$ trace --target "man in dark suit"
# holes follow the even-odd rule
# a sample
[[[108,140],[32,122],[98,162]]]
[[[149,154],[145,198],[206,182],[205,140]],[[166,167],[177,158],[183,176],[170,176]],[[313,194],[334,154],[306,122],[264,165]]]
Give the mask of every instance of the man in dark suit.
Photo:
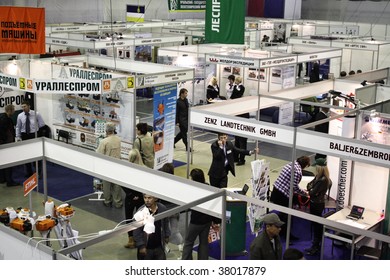
[[[245,87],[242,83],[242,79],[240,76],[236,76],[238,77],[235,77],[235,83],[231,97],[231,99],[235,99],[243,97],[245,91]],[[247,137],[235,136],[235,141],[234,141],[236,149],[237,148],[246,150],[247,148]],[[236,162],[237,166],[246,164],[245,163],[245,154],[243,153],[235,153],[234,156],[234,162]],[[249,119],[250,118],[250,114],[248,113],[244,113],[236,116],[240,117]]]
[[[259,149],[257,148],[252,151],[241,149],[234,146],[232,142],[228,140],[228,136],[224,133],[218,133],[218,140],[212,143],[211,148],[213,159],[208,173],[210,182],[210,186],[211,185],[218,188],[226,188],[228,184],[228,174],[229,170],[235,177],[234,153],[242,153],[246,155],[251,155],[259,152]]]
[[[187,97],[188,93],[188,89],[182,88],[179,93],[179,98],[177,99],[176,114],[176,124],[179,126],[180,132],[175,136],[174,141],[174,146],[178,141],[182,140],[186,148],[187,151],[188,147],[187,141],[188,123],[188,115],[189,103]]]

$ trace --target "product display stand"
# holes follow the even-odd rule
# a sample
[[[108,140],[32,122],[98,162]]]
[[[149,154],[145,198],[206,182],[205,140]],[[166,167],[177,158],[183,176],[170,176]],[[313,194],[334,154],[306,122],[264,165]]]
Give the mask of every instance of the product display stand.
[[[97,195],[97,198],[90,198],[89,201],[104,201],[104,198],[102,198],[103,193],[102,188],[102,181],[100,179],[94,178],[93,182],[94,190],[96,191],[93,193]]]

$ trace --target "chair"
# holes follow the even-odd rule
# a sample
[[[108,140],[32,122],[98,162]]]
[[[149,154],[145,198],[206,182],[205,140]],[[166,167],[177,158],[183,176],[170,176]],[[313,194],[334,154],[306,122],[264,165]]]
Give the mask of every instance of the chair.
[[[389,244],[384,242],[381,242],[381,244],[380,248],[375,248],[370,246],[364,245],[360,246],[358,250],[356,252],[356,256],[358,256],[375,260],[386,259],[387,257],[389,246]],[[390,235],[390,231],[389,233],[386,235]]]
[[[378,260],[381,259],[382,253],[382,249],[380,248],[374,248],[369,246],[363,245],[357,250],[356,255],[359,256],[367,258],[372,259]]]
[[[68,144],[68,140],[70,139],[70,132],[65,130],[60,130],[58,131],[57,140],[60,141],[60,137],[61,138],[65,139],[67,144]]]
[[[324,213],[322,217],[325,218],[329,217],[330,216],[336,212],[336,210],[331,210],[329,211],[325,213]],[[334,239],[331,239],[332,246],[331,249],[331,253],[333,257],[334,247]]]

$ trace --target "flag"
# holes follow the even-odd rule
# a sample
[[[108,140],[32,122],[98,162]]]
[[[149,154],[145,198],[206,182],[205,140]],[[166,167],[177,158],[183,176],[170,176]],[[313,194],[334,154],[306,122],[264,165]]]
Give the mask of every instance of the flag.
[[[245,20],[245,0],[207,0],[206,6],[205,34],[207,43],[239,44],[244,44]]]

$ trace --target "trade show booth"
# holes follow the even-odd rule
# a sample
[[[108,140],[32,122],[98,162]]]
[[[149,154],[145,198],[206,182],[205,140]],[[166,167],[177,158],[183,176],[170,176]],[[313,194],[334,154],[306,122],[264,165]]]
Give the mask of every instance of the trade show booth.
[[[177,93],[179,84],[188,81],[192,81],[194,77],[194,69],[140,62],[129,63],[122,60],[115,60],[102,56],[77,56],[53,60],[49,59],[17,61],[15,65],[12,60],[1,63],[5,78],[15,82],[5,86],[9,99],[7,104],[15,104],[18,110],[25,97],[26,92],[32,93],[34,97],[35,108],[50,127],[54,137],[62,140],[66,134],[66,142],[94,150],[98,147],[99,141],[105,134],[105,123],[109,121],[116,124],[118,134],[122,139],[122,155],[126,159],[135,137],[135,126],[137,122],[136,95],[136,90],[148,88],[153,96],[153,107],[152,118],[156,157],[156,169],[160,168],[165,162],[172,162],[173,156],[173,144]],[[66,133],[59,135],[60,131]],[[97,70],[105,68],[105,71]]]
[[[340,68],[340,71],[346,71],[347,74],[352,70],[356,71],[358,70],[367,71],[387,67],[390,63],[389,52],[390,54],[390,42],[377,40],[371,37],[357,37],[359,36],[352,37],[344,35],[344,36],[336,34],[332,35],[304,36],[300,37],[290,37],[288,41],[289,43],[294,45],[299,44],[304,45],[341,48],[342,50],[342,60]],[[339,72],[335,72],[335,77],[339,77]]]
[[[181,46],[170,48],[163,48],[159,49],[158,58],[158,62],[162,64],[171,64],[184,67],[186,66],[195,67],[196,82],[194,96],[192,99],[189,91],[190,98],[194,105],[206,103],[206,89],[212,77],[216,76],[220,90],[220,96],[226,97],[226,89],[225,85],[228,81],[228,75],[241,76],[245,87],[245,91],[244,96],[261,94],[296,86],[296,78],[298,71],[297,64],[306,63],[312,61],[322,61],[327,68],[328,73],[339,69],[341,54],[341,50],[333,48],[323,48],[307,47],[305,48],[286,46],[283,50],[267,51],[247,49],[245,46],[240,46],[208,44],[199,46]]]
[[[382,131],[388,131],[387,113],[381,113],[377,115],[384,116],[382,120],[367,116],[367,110],[376,105],[362,105],[356,102],[360,107],[348,107],[346,103],[337,107],[330,104],[321,104],[321,106],[331,108],[332,116],[328,119],[311,123],[296,127],[283,126],[235,117],[237,115],[247,112],[257,111],[265,107],[279,105],[281,102],[280,97],[284,97],[285,103],[290,97],[290,102],[301,103],[300,99],[321,92],[321,85],[323,92],[339,92],[338,98],[345,99],[350,91],[355,92],[364,87],[358,83],[353,83],[340,79],[312,84],[305,87],[296,88],[282,91],[276,99],[274,95],[270,96],[250,96],[200,107],[191,108],[190,122],[191,126],[208,130],[224,132],[231,135],[244,137],[261,142],[268,142],[284,146],[292,147],[292,161],[296,158],[295,153],[296,149],[319,153],[327,155],[327,161],[334,187],[331,191],[330,196],[336,199],[337,210],[354,205],[361,205],[377,214],[377,219],[380,219],[383,210],[386,221],[385,233],[388,225],[387,214],[389,210],[389,173],[388,164],[390,157],[388,151],[387,132],[382,136]],[[373,131],[367,132],[365,126],[373,126],[366,123],[380,124],[380,128],[375,130],[376,137],[382,139],[375,142],[363,139],[374,133]],[[322,122],[330,122],[329,134],[324,134],[309,129]],[[358,96],[374,95],[377,89],[373,86],[370,93],[361,91]],[[390,96],[386,96],[383,102],[383,107],[388,106]],[[290,207],[292,204],[292,195],[290,195]],[[340,93],[346,93],[343,98]],[[375,177],[375,184],[371,181]],[[388,70],[385,75],[388,77]],[[360,121],[355,123],[355,119]]]

